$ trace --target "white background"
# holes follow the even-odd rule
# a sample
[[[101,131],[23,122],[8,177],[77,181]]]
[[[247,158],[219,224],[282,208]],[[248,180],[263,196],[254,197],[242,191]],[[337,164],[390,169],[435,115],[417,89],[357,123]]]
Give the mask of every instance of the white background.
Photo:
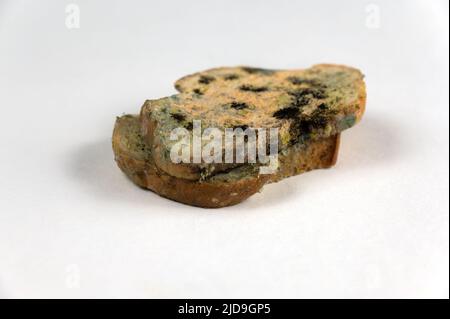
[[[80,29],[66,28],[66,1],[0,1],[0,159],[0,297],[71,297],[292,298],[449,297],[449,126],[448,1],[212,1],[71,1],[80,7]],[[368,94],[367,114],[359,125],[343,134],[341,153],[336,168],[312,172],[265,187],[263,192],[236,206],[212,211],[178,204],[138,188],[128,181],[114,163],[110,140],[115,117],[124,113],[137,113],[144,100],[176,93],[171,84],[179,77],[208,67],[246,65],[270,68],[303,68],[320,62],[341,63],[360,68],[366,75]]]

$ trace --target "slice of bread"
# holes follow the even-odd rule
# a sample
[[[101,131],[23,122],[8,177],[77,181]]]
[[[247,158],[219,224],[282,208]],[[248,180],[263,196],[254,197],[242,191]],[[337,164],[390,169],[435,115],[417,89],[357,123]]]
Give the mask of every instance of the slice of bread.
[[[181,126],[191,131],[193,120],[202,120],[202,128],[213,127],[221,129],[230,128],[279,128],[279,153],[286,152],[311,141],[337,136],[340,132],[356,124],[361,118],[364,112],[366,95],[362,73],[356,69],[344,66],[324,64],[301,70],[272,70],[244,67],[216,68],[184,77],[176,82],[175,86],[181,93],[157,100],[147,100],[141,109],[142,133],[146,142],[151,144],[155,165],[168,174],[180,178],[191,180],[199,180],[213,174],[235,168],[238,164],[173,163],[170,158],[170,151],[176,141],[170,141],[170,134],[173,129]]]
[[[339,135],[307,142],[290,149],[280,156],[280,168],[277,174],[269,175],[259,175],[255,166],[247,165],[216,174],[200,181],[193,181],[169,175],[156,166],[153,159],[153,146],[145,142],[141,134],[141,129],[139,117],[130,114],[117,118],[113,133],[112,144],[116,162],[123,172],[138,186],[149,189],[162,196],[185,204],[202,207],[213,208],[225,207],[239,203],[260,190],[266,183],[278,181],[286,177],[314,169],[330,167],[335,163],[339,142]]]

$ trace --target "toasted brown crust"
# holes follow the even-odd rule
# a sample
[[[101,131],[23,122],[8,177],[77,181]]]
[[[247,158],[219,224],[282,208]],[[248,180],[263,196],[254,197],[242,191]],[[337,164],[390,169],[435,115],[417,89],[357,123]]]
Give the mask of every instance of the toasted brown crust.
[[[365,109],[366,94],[363,76],[359,70],[342,65],[322,64],[303,70],[270,70],[241,67],[212,69],[186,76],[177,81],[175,86],[182,93],[170,97],[146,102],[141,109],[141,120],[143,135],[148,143],[153,145],[153,155],[156,166],[170,175],[194,181],[201,179],[204,171],[211,172],[211,165],[203,163],[199,164],[189,163],[174,163],[169,160],[168,153],[172,144],[168,141],[167,134],[173,127],[190,124],[193,119],[201,119],[208,126],[222,128],[228,125],[243,125],[251,127],[277,127],[280,131],[280,149],[288,150],[299,142],[292,142],[293,136],[303,130],[303,122],[326,123],[310,132],[311,139],[318,140],[334,136],[360,121]],[[307,90],[321,85],[314,82],[322,76],[331,87],[329,95],[325,98],[315,98],[301,109],[302,115],[297,115],[295,119],[289,118],[278,119],[272,116],[279,108],[292,102],[289,91],[298,89]],[[253,109],[236,110],[225,106],[235,100],[244,102]],[[256,88],[268,86],[274,89],[261,92],[250,92],[238,89],[247,84]],[[213,164],[215,173],[229,170],[237,164]],[[185,119],[179,123],[171,121],[169,113],[175,111],[185,115]],[[330,110],[319,111],[319,120],[311,118],[323,103],[329,105]],[[290,78],[302,79],[297,83],[288,82]],[[227,76],[236,76],[236,79],[228,80]],[[330,115],[322,116],[329,111]],[[343,92],[337,93],[341,88]],[[335,82],[338,89],[334,88]],[[202,94],[197,94],[198,89]]]
[[[135,116],[127,115],[117,119],[113,133],[112,144],[117,164],[126,175],[138,186],[149,189],[162,196],[189,205],[208,208],[216,208],[234,205],[241,202],[260,190],[265,183],[278,181],[286,177],[302,173],[314,169],[330,167],[334,164],[333,160],[337,151],[338,136],[328,138],[312,142],[307,145],[303,146],[301,150],[293,150],[280,157],[280,167],[277,173],[272,175],[260,175],[256,174],[238,175],[233,172],[240,169],[233,170],[225,174],[220,174],[203,181],[192,181],[171,176],[158,169],[153,161],[150,147],[144,144],[139,132],[139,119]]]
[[[176,178],[161,172],[153,165],[138,166],[140,165],[131,157],[118,154],[115,159],[118,165],[122,170],[133,182],[139,186],[153,191],[161,196],[186,204],[206,208],[217,208],[235,205],[243,201],[260,190],[265,183],[267,179],[262,177],[249,180],[243,180],[230,183],[225,182],[221,183],[195,182],[184,179]],[[116,154],[121,152],[116,150]]]

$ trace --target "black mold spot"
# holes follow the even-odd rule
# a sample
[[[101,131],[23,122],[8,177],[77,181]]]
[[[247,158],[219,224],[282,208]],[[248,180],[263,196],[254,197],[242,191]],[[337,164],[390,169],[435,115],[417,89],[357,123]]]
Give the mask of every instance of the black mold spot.
[[[311,98],[307,95],[299,94],[296,93],[298,92],[290,92],[289,94],[294,98],[292,103],[291,104],[292,107],[301,108],[302,108],[307,105],[311,102]]]
[[[312,97],[316,99],[322,99],[326,98],[326,94],[324,89],[322,88],[302,88],[304,89],[299,89],[294,91],[288,92],[291,95],[297,98],[306,97]]]
[[[316,88],[318,89],[312,89],[312,91],[311,93],[314,98],[319,99],[325,99],[327,96],[324,89],[320,88]]]
[[[246,103],[242,102],[232,102],[228,105],[232,108],[237,109],[235,110],[240,110],[245,109],[249,107]]]
[[[300,89],[293,91],[287,93],[293,97],[293,101],[290,106],[294,107],[301,108],[310,104],[313,98],[318,98],[323,96],[322,93],[317,91],[316,89],[304,88],[305,89]]]
[[[258,74],[267,75],[271,75],[276,72],[274,71],[276,70],[265,69],[261,68],[249,67],[242,67],[241,69],[246,72],[250,74]]]
[[[295,85],[299,85],[304,84],[312,86],[317,87],[324,89],[327,87],[317,79],[310,79],[296,76],[292,76],[285,79]]]
[[[290,131],[291,139],[290,144],[292,145],[309,138],[310,134],[316,130],[324,129],[327,125],[330,119],[335,113],[331,111],[325,111],[317,109],[310,115],[300,116],[294,119],[293,123],[291,124]]]
[[[235,80],[239,78],[240,77],[236,74],[227,74],[229,75],[225,75],[224,78],[226,80]]]
[[[322,103],[316,107],[321,110],[325,110],[329,109],[329,106],[327,104],[323,103]]]
[[[325,97],[324,91],[319,89],[313,88],[304,88],[293,91],[287,93],[293,97],[292,103],[286,107],[279,110],[274,113],[273,116],[278,119],[296,119],[300,114],[303,108],[311,103],[313,99],[321,99]],[[321,103],[318,108],[323,111],[329,108],[325,103]]]
[[[185,123],[184,128],[185,128],[190,131],[192,131],[193,127],[193,123],[191,122],[190,122],[186,124]]]
[[[186,120],[186,115],[178,113],[177,113],[170,114],[173,119],[174,119],[181,124],[182,124],[182,126],[188,130],[192,130],[193,129],[193,125],[192,122],[185,122]]]
[[[268,91],[268,88],[266,87],[258,87],[250,85],[244,84],[245,85],[241,85],[239,89],[243,91],[258,92],[263,92]]]
[[[250,126],[243,124],[245,125],[238,125],[231,127],[234,129],[232,130],[239,128],[243,130],[244,131]]]
[[[201,84],[208,84],[214,81],[215,79],[214,77],[210,76],[203,75],[201,76],[200,77],[198,81]]]
[[[276,111],[272,116],[278,119],[291,119],[296,118],[299,113],[299,108],[294,106],[293,108],[292,106],[290,107],[283,108],[281,109]]]
[[[302,114],[303,107],[309,104],[314,99],[324,98],[324,92],[316,88],[306,88],[288,92],[294,99],[290,105],[275,112],[273,116],[278,119],[284,119],[291,120],[291,123],[289,131],[291,138],[288,144],[293,145],[302,142],[310,138],[311,133],[315,131],[324,129],[330,121],[330,118],[336,114],[336,112],[330,109],[326,103],[320,103],[314,111],[309,115]]]
[[[171,114],[171,117],[177,121],[180,122],[184,121],[186,118],[186,116],[182,114],[178,113],[175,113]]]

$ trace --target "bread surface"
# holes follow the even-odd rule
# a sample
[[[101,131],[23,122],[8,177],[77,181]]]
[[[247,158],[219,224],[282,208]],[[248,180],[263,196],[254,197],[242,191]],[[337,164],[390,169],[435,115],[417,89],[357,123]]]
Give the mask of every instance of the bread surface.
[[[175,86],[180,93],[166,98],[145,101],[140,114],[143,139],[152,146],[155,166],[173,176],[190,180],[199,180],[210,174],[228,170],[239,165],[234,163],[230,164],[186,163],[173,163],[170,158],[170,151],[175,142],[170,140],[170,132],[180,126],[192,131],[193,120],[201,120],[202,128],[213,127],[223,130],[227,128],[277,128],[279,132],[279,153],[298,148],[312,141],[335,137],[342,131],[356,124],[361,118],[364,112],[366,96],[363,75],[357,69],[338,65],[323,64],[300,70],[272,70],[244,67],[216,68],[193,74],[176,81]]]

